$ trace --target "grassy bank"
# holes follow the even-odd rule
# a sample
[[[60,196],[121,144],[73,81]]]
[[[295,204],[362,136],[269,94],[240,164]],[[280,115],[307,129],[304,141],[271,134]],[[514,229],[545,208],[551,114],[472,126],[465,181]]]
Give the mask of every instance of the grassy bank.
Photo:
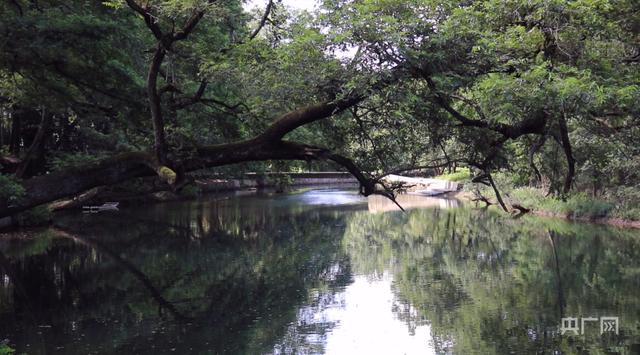
[[[563,198],[548,194],[546,189],[531,187],[514,187],[510,177],[505,174],[498,173],[494,178],[499,188],[504,201],[509,206],[518,205],[530,209],[532,214],[564,218],[573,220],[588,221],[640,228],[640,192],[637,187],[620,187],[616,189],[612,189],[595,197],[585,192],[579,191],[571,192]],[[493,203],[498,203],[492,188],[479,184],[480,192]],[[476,196],[472,193],[477,187],[469,183],[464,185],[468,196]]]
[[[546,196],[543,190],[534,188],[524,187],[513,189],[508,196],[512,201],[537,211],[547,212],[549,214],[563,216],[574,219],[596,219],[611,218],[616,219],[640,221],[640,209],[638,205],[602,198],[595,198],[582,192],[573,193],[567,196],[565,200],[556,197]]]
[[[471,174],[469,168],[458,168],[456,172],[441,175],[433,177],[436,179],[459,182],[464,182],[470,180]]]

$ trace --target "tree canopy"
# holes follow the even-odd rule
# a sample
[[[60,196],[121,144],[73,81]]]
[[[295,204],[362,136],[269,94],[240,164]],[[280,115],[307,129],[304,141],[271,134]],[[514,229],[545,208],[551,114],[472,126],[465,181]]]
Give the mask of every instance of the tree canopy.
[[[102,1],[11,0],[0,4],[3,20],[0,24],[0,144],[2,149],[0,189],[0,215],[6,216],[61,198],[73,196],[94,187],[117,184],[145,176],[156,176],[168,189],[179,189],[188,184],[192,171],[248,164],[253,169],[266,169],[264,161],[319,161],[319,169],[335,163],[353,174],[360,181],[362,194],[392,194],[379,180],[388,172],[462,166],[472,167],[475,182],[494,186],[494,173],[508,170],[513,184],[544,186],[550,194],[565,195],[572,189],[602,191],[610,187],[638,187],[640,158],[639,108],[640,12],[634,0],[436,1],[324,0],[316,12],[294,11],[278,1],[268,0],[259,9],[247,10],[239,0]]]

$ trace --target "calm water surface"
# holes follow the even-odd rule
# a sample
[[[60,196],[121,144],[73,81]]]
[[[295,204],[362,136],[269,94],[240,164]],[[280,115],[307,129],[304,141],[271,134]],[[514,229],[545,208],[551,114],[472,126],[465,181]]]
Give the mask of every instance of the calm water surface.
[[[83,215],[76,211],[64,215],[53,228],[0,236],[0,340],[21,354],[155,354],[160,353],[199,354],[640,354],[640,231],[626,230],[528,217],[515,220],[501,214],[458,206],[456,201],[405,196],[402,204],[413,209],[404,214],[382,199],[367,200],[346,189],[316,189],[284,195],[211,196],[198,201],[123,208],[118,212]],[[600,331],[600,317],[618,317],[618,331]],[[561,319],[574,317],[580,330],[561,332]]]

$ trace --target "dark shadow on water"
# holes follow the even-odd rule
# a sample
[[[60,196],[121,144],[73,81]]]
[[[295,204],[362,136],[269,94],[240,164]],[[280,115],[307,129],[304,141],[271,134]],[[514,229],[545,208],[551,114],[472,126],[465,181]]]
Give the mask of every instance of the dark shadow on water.
[[[73,212],[58,221],[59,227],[41,231],[31,238],[0,239],[0,340],[7,339],[13,348],[31,354],[66,353],[165,353],[200,354],[321,353],[327,350],[352,353],[394,345],[391,351],[414,353],[498,354],[571,353],[583,349],[595,352],[631,353],[639,345],[640,301],[640,233],[525,216],[516,220],[486,211],[455,208],[451,202],[411,198],[414,208],[406,213],[386,212],[384,202],[364,200],[353,192],[330,189],[282,195],[254,195],[124,208],[121,212],[86,216]],[[561,317],[620,316],[620,335],[600,335],[595,327],[577,338],[558,334]]]

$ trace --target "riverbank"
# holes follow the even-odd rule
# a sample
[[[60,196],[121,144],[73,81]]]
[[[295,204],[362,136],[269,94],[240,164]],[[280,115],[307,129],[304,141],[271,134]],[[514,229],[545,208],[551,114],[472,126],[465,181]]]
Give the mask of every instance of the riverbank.
[[[292,187],[344,185],[355,185],[357,181],[351,174],[342,172],[324,172],[286,173],[245,173],[241,177],[231,178],[212,176],[199,176],[194,178],[192,183],[179,191],[172,191],[164,189],[157,190],[151,189],[147,191],[140,189],[123,189],[113,188],[109,190],[92,189],[83,194],[70,199],[57,201],[49,205],[51,210],[57,210],[82,207],[82,205],[99,204],[106,201],[118,201],[126,204],[137,203],[147,203],[171,201],[193,198],[203,194],[260,189],[279,189],[286,190]]]
[[[550,218],[557,218],[576,222],[608,225],[625,228],[635,228],[640,229],[640,220],[632,218],[626,218],[609,214],[617,212],[616,206],[606,201],[591,199],[580,194],[573,196],[565,201],[558,199],[544,196],[529,188],[511,190],[509,197],[512,203],[516,203],[531,210],[526,213],[536,216]],[[468,203],[476,203],[474,194],[468,191],[447,193],[446,197],[455,198]],[[499,208],[497,202],[489,207]]]
[[[529,213],[540,217],[559,218],[577,222],[586,223],[591,223],[615,226],[625,228],[635,228],[640,229],[640,220],[635,220],[625,219],[613,217],[596,217],[598,218],[580,216],[576,216],[564,214],[541,210],[534,210]]]
[[[151,181],[142,180],[135,184],[94,188],[74,197],[56,201],[9,217],[0,218],[0,229],[15,227],[29,227],[45,225],[53,220],[53,212],[71,209],[81,209],[85,206],[98,206],[110,201],[118,201],[122,206],[131,205],[141,205],[164,202],[192,199],[205,194],[239,191],[249,191],[259,189],[272,189],[281,193],[291,188],[329,186],[357,186],[357,180],[348,172],[304,172],[300,173],[280,172],[269,173],[245,173],[238,177],[228,178],[217,176],[196,176],[191,184],[178,191],[171,191],[164,188],[159,188]]]
[[[226,193],[234,194],[265,189],[275,191],[276,183],[281,177],[287,177],[289,186],[297,188],[306,187],[312,188],[329,187],[357,187],[357,182],[349,173],[333,172],[322,172],[318,173],[293,173],[247,174],[241,179],[196,178],[192,189],[184,189],[180,192],[162,191],[134,194],[130,193],[102,193],[92,190],[71,200],[58,201],[48,207],[20,216],[14,219],[7,218],[0,220],[0,228],[16,225],[33,226],[45,224],[53,219],[51,212],[64,209],[79,209],[84,205],[98,205],[105,201],[121,201],[123,206],[140,205],[191,199],[209,194]],[[516,203],[531,209],[528,213],[535,216],[557,218],[578,222],[608,225],[626,228],[640,228],[640,220],[600,214],[614,209],[603,206],[602,200],[594,204],[584,200],[578,201],[574,198],[567,201],[537,196],[531,199],[532,191],[524,192],[512,189],[508,204]],[[478,201],[474,201],[474,194],[468,191],[458,189],[457,183],[440,179],[409,179],[421,180],[419,184],[414,181],[409,193],[399,195],[396,201],[406,209],[430,207],[449,208],[458,207],[461,203],[478,205]],[[380,196],[371,196],[369,209],[373,212],[383,212],[400,209],[395,203]],[[498,208],[495,203],[491,208]],[[546,205],[554,208],[545,209]]]

